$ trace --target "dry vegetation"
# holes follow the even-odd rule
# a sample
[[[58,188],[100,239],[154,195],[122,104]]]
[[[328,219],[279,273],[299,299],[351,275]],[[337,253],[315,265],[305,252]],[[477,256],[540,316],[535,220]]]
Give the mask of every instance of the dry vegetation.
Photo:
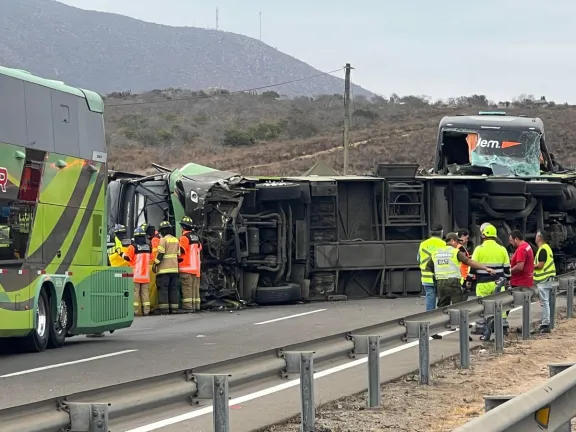
[[[403,377],[382,387],[382,410],[366,410],[366,392],[325,405],[317,410],[317,431],[322,432],[448,432],[484,413],[484,395],[518,395],[549,378],[547,363],[573,362],[575,358],[576,338],[576,320],[569,320],[559,323],[551,335],[540,335],[529,341],[523,341],[513,333],[506,342],[504,355],[495,353],[487,343],[487,349],[474,350],[471,357],[471,369],[459,370],[456,358],[433,366],[431,376],[432,386],[419,386],[415,374]],[[297,432],[300,426],[299,416],[284,424],[264,428],[261,432]],[[565,317],[565,312],[558,315]]]
[[[337,170],[342,169],[343,98],[339,95],[282,99],[275,91],[259,94],[218,92],[212,95],[174,88],[137,95],[115,93],[107,97],[106,125],[112,164],[115,169],[140,172],[148,170],[152,161],[174,168],[187,162],[194,162],[225,170],[238,170],[245,174],[276,175],[301,174],[320,159]],[[416,96],[398,97],[394,95],[391,99],[354,97],[351,106],[353,121],[350,139],[353,144],[350,154],[351,173],[361,174],[372,171],[377,162],[416,162],[425,167],[431,166],[438,123],[444,115],[459,113],[475,114],[478,110],[497,109],[495,104],[478,95],[433,103]],[[576,107],[550,103],[540,107],[531,97],[522,96],[505,109],[508,113],[542,117],[546,125],[547,141],[553,144],[553,151],[564,166],[576,163],[576,133],[572,126],[576,119]]]

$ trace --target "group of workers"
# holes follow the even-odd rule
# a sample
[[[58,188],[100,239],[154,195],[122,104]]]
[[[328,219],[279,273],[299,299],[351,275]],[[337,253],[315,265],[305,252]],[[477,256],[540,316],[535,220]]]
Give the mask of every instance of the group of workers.
[[[556,280],[556,272],[553,253],[547,242],[547,234],[539,230],[536,236],[537,251],[536,255],[521,231],[515,230],[509,234],[509,243],[516,249],[511,258],[498,236],[496,226],[485,222],[480,228],[482,241],[471,253],[469,249],[469,231],[461,230],[443,235],[443,227],[438,223],[431,227],[430,238],[421,243],[418,252],[418,260],[421,271],[421,280],[426,300],[426,311],[467,300],[470,292],[475,292],[477,297],[486,297],[505,288],[513,290],[526,291],[539,296],[542,313],[542,322],[538,332],[550,334],[550,293]],[[489,340],[491,336],[491,322],[481,319],[476,321],[477,332],[482,334],[480,340]],[[503,312],[505,334],[508,329],[507,318],[510,310]]]
[[[134,292],[134,314],[139,316],[192,313],[201,309],[200,285],[202,244],[197,233],[197,228],[190,217],[184,216],[180,222],[182,234],[178,240],[173,234],[173,225],[168,221],[162,221],[157,231],[151,226],[145,224],[135,229],[132,239],[128,238],[126,227],[122,225],[116,225],[113,230],[114,245],[108,249],[109,262],[111,266],[131,266],[133,270]],[[158,307],[151,311],[150,290],[149,288],[154,273],[158,295]]]

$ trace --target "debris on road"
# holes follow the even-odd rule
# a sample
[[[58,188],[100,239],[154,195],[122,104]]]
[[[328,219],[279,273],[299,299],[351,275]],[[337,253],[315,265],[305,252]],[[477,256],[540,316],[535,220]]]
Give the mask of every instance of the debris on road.
[[[549,335],[534,335],[531,341],[522,341],[520,335],[512,334],[507,338],[504,355],[493,352],[493,343],[486,343],[483,348],[474,350],[471,355],[471,369],[459,370],[458,355],[431,367],[431,386],[418,386],[417,373],[408,375],[382,386],[382,410],[367,410],[366,393],[342,399],[321,407],[317,411],[317,425],[319,431],[328,432],[378,431],[395,432],[448,432],[484,413],[484,395],[520,394],[549,378],[547,363],[576,361],[576,320],[563,321],[565,314],[559,311],[556,329]],[[301,423],[298,416],[284,424],[267,427],[263,432],[297,432]]]

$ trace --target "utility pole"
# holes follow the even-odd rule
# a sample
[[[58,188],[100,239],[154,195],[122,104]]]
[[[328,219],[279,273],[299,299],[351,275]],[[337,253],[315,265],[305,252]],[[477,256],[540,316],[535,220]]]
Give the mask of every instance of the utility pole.
[[[350,112],[350,89],[351,83],[350,81],[351,69],[353,69],[348,62],[345,66],[345,80],[344,103],[344,108],[345,114],[344,121],[343,144],[343,174],[348,176],[349,152],[349,133],[351,121]]]
[[[259,12],[259,40],[262,41],[262,12]]]
[[[219,30],[219,10],[217,6],[216,11],[216,30]]]

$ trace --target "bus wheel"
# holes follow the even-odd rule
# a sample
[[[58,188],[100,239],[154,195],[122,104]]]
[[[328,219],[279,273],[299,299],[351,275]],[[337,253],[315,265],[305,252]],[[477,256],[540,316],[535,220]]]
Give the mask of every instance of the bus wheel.
[[[23,344],[26,351],[35,352],[41,352],[45,350],[48,344],[49,334],[49,327],[51,322],[49,304],[47,297],[46,291],[42,289],[38,299],[38,304],[35,311],[36,317],[36,328],[23,340]]]
[[[59,348],[63,346],[65,342],[66,336],[71,324],[72,310],[72,306],[69,300],[70,296],[66,290],[57,308],[50,307],[50,310],[57,309],[57,315],[51,322],[49,328],[49,339],[48,346],[51,348]],[[56,301],[53,296],[51,299],[52,302]]]

